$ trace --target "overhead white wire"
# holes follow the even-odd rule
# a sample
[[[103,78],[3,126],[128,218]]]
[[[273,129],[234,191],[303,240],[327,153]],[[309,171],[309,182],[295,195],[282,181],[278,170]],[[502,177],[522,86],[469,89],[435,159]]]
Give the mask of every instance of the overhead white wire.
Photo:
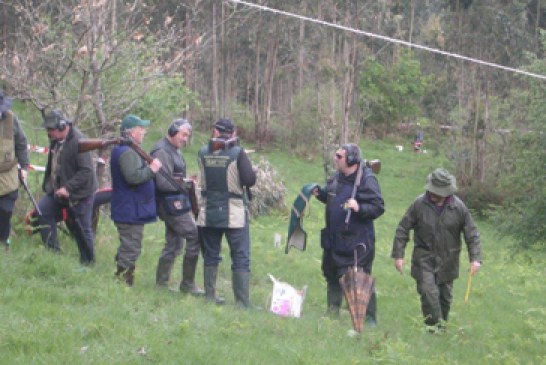
[[[355,33],[372,38],[380,39],[384,41],[398,44],[454,58],[482,65],[499,69],[532,77],[544,80],[546,80],[546,76],[494,63],[466,56],[437,49],[409,42],[369,32],[364,31],[341,25],[332,23],[317,19],[260,5],[240,0],[227,0],[233,3],[241,4],[246,6],[251,7],[265,11],[315,23],[338,29]]]

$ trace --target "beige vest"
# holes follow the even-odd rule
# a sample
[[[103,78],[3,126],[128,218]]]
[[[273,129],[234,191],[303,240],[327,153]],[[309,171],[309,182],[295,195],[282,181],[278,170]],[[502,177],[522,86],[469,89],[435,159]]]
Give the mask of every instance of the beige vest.
[[[0,119],[0,196],[5,195],[18,189],[19,185],[18,176],[17,161],[15,157],[15,152],[13,130],[13,115],[10,111],[4,113],[4,118]]]

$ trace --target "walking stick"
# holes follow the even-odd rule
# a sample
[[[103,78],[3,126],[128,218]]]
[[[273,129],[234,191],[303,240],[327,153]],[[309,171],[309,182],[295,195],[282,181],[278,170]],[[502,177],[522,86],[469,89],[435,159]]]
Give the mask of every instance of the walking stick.
[[[465,303],[468,303],[469,299],[470,292],[471,288],[472,279],[473,275],[474,277],[475,271],[473,267],[471,267],[469,276],[467,280],[467,286],[465,296]]]

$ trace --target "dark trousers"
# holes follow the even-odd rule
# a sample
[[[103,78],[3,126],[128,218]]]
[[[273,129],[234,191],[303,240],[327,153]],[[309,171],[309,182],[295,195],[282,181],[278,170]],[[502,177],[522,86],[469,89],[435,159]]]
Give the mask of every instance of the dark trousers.
[[[18,196],[18,192],[16,189],[15,191],[2,196],[0,196],[0,242],[7,243],[10,233],[11,229],[11,219],[15,202]]]
[[[448,318],[452,299],[453,282],[441,283],[437,283],[435,274],[431,272],[423,272],[422,279],[421,281],[417,282],[417,291],[420,296],[422,313],[424,318],[425,324],[430,325],[435,325],[442,319],[447,322]]]
[[[174,262],[177,257],[182,251],[185,238],[186,244],[185,255],[189,257],[196,257],[200,254],[201,246],[198,237],[198,231],[192,213],[190,212],[178,216],[168,215],[162,205],[158,205],[158,209],[159,217],[165,222],[165,238],[166,242],[159,259],[168,262]]]
[[[60,250],[57,231],[57,223],[64,220],[68,229],[74,237],[77,243],[80,255],[80,262],[85,264],[94,262],[95,258],[94,251],[94,240],[92,228],[93,195],[71,206],[63,204],[58,201],[51,195],[46,195],[40,199],[38,205],[42,213],[38,220],[42,240],[47,247],[53,250]]]
[[[236,272],[250,272],[250,249],[249,226],[247,222],[243,228],[223,228],[201,227],[200,233],[202,234],[204,249],[204,266],[218,266],[222,259],[220,254],[221,250],[221,243],[223,235],[225,234],[229,246],[232,263],[231,271]]]

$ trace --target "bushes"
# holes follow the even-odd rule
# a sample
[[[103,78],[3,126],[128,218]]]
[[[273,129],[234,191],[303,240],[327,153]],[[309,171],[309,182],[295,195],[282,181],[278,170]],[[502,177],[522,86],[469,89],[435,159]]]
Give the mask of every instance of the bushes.
[[[477,217],[484,218],[493,207],[501,205],[503,202],[503,195],[494,187],[486,184],[482,184],[478,186],[461,188],[457,194],[465,203],[469,209],[473,211]]]
[[[250,211],[252,216],[267,215],[273,210],[281,210],[286,208],[285,199],[287,190],[284,184],[278,175],[278,173],[266,159],[262,157],[258,163],[253,165],[256,170],[257,180],[255,186],[251,188],[252,195],[252,199],[250,203]]]

